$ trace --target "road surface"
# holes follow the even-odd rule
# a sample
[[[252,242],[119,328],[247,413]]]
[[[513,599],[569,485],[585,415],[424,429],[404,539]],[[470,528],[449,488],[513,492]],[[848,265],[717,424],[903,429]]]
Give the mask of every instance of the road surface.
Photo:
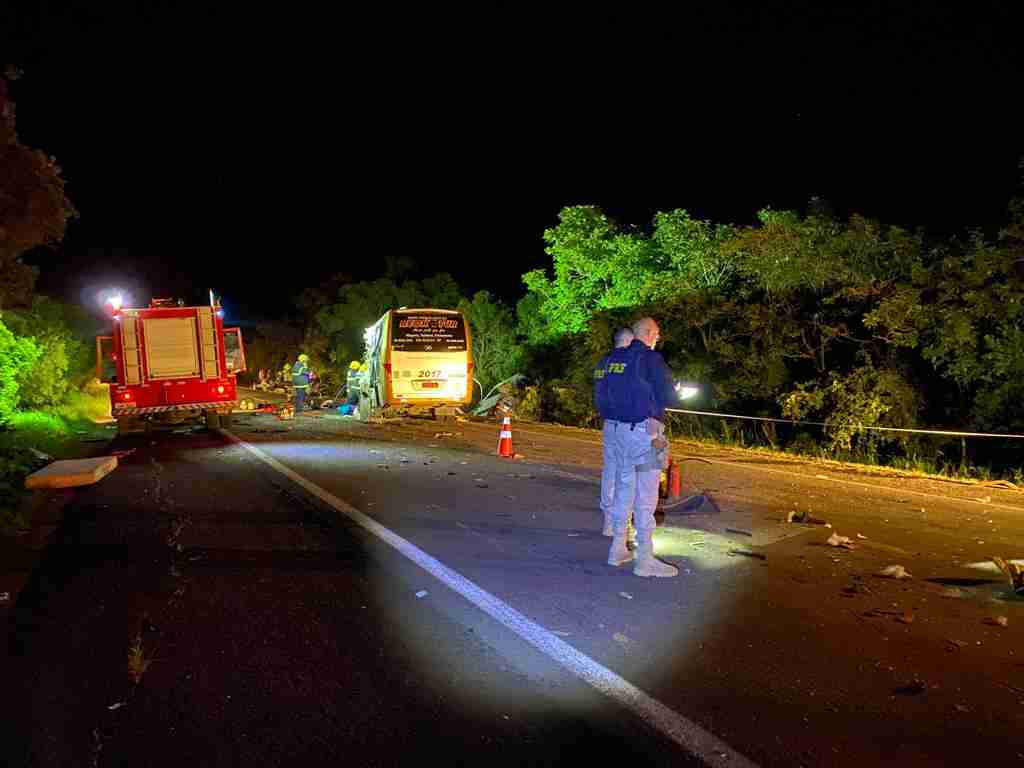
[[[656,540],[659,553],[682,570],[678,579],[645,580],[608,566],[596,503],[600,436],[584,430],[514,425],[515,460],[497,459],[495,424],[407,420],[368,425],[327,413],[283,422],[268,414],[238,415],[229,435],[198,430],[121,440],[112,449],[134,450],[113,475],[67,502],[41,560],[10,612],[15,709],[8,719],[13,755],[34,754],[39,764],[152,765],[398,765],[436,756],[455,764],[551,765],[596,759],[642,765],[945,765],[984,756],[1024,761],[1024,599],[1014,596],[988,557],[1024,555],[1024,502],[1019,491],[873,473],[772,455],[677,444],[674,456],[701,455],[713,464],[687,462],[689,486],[710,493],[721,511],[665,516]],[[135,686],[126,672],[127,648],[137,636],[150,663]],[[794,508],[832,526],[783,523]],[[914,578],[894,581],[874,574],[898,563]],[[824,542],[834,533],[850,537],[855,549],[832,548]]]

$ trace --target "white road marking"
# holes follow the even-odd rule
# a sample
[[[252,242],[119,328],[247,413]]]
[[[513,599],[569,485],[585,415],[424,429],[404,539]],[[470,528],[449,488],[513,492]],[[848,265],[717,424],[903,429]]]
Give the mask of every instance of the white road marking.
[[[260,460],[285,476],[393,548],[583,681],[636,715],[661,734],[707,764],[755,768],[756,764],[695,723],[689,720],[559,638],[556,634],[537,624],[504,602],[336,496],[290,469],[258,448],[228,432],[221,430],[221,434],[244,448]]]

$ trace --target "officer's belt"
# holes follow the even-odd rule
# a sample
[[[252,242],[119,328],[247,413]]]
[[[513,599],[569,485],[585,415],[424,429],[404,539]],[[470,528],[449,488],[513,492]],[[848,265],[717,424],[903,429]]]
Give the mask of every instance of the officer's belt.
[[[605,419],[604,423],[617,429],[620,425],[624,427],[628,426],[631,431],[633,431],[637,425],[646,423],[646,419],[636,422],[626,422],[609,419]]]

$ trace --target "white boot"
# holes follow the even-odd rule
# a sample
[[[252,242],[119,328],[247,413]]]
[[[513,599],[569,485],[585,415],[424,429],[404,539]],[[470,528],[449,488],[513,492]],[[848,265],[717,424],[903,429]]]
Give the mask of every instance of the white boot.
[[[642,531],[638,533],[636,556],[636,560],[633,571],[634,575],[642,577],[673,577],[678,575],[679,569],[654,557],[652,531]]]
[[[602,532],[604,537],[613,537],[614,534],[612,521],[610,513],[604,513],[603,530]]]
[[[606,564],[613,566],[620,566],[633,560],[633,554],[627,547],[627,540],[625,535],[614,535]]]

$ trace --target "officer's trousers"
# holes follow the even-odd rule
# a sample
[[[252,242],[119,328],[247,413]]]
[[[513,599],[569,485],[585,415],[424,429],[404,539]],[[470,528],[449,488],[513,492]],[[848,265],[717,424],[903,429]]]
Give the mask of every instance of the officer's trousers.
[[[657,506],[660,474],[660,457],[650,443],[655,435],[649,435],[644,421],[631,426],[627,423],[610,421],[605,426],[610,432],[616,468],[616,474],[613,495],[613,528],[615,536],[625,536],[627,532],[630,508],[632,508],[634,525],[639,534],[652,531],[656,526],[654,515]]]

